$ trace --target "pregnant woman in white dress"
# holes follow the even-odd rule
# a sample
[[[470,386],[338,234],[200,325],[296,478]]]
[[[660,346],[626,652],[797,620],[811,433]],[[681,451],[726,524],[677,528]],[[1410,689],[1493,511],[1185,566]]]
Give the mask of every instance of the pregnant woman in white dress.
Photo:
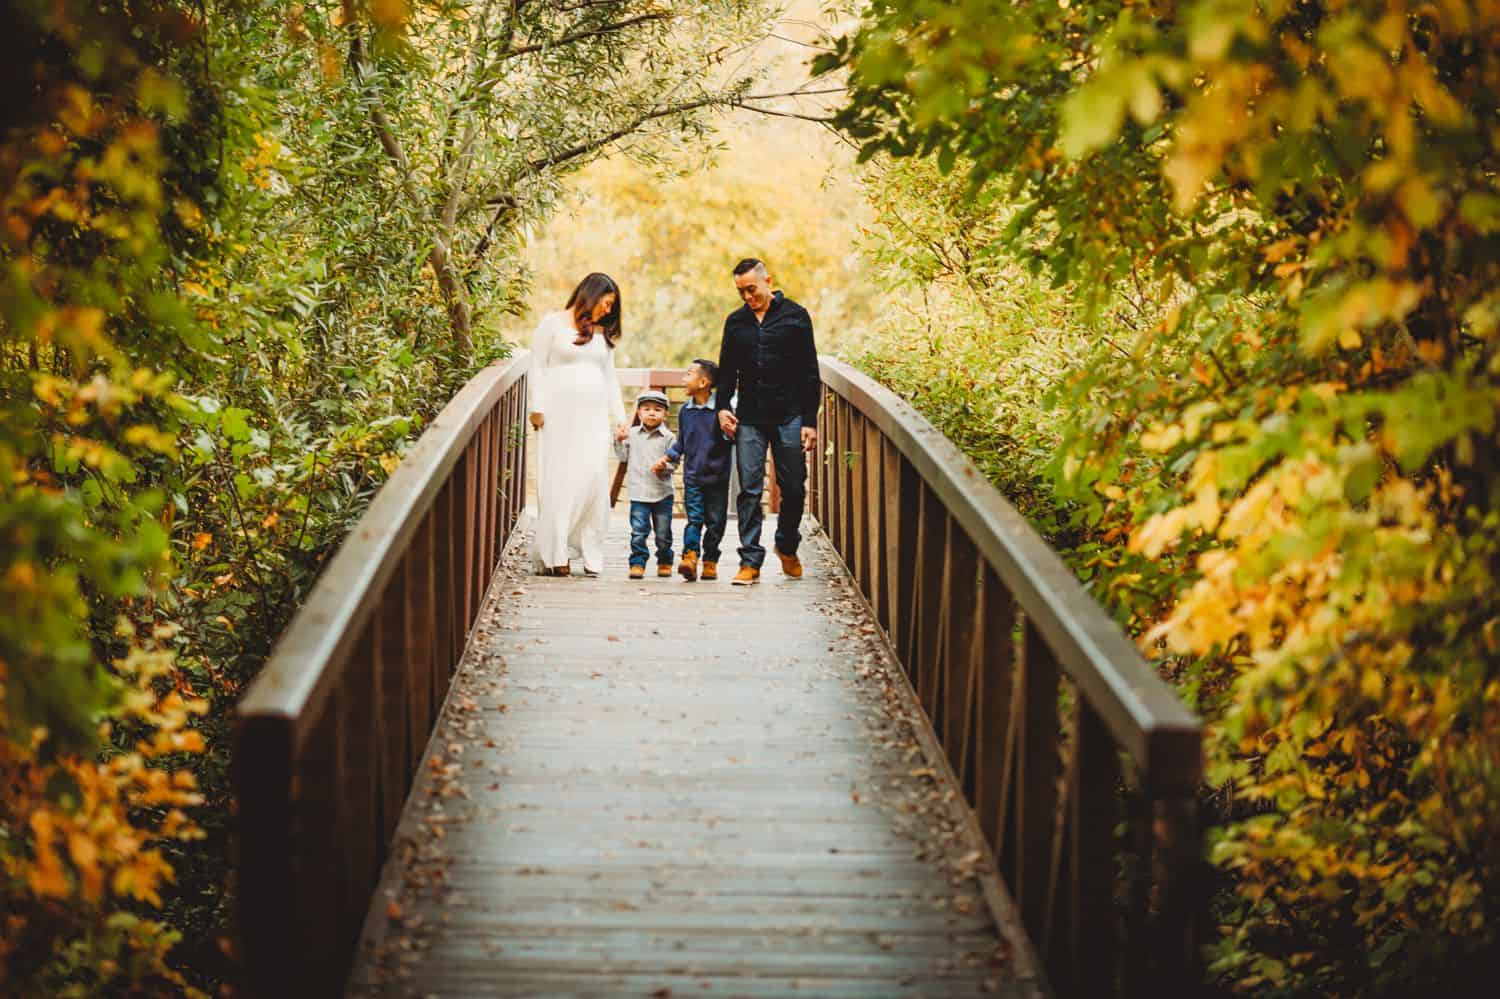
[[[609,276],[596,272],[585,277],[569,298],[563,310],[543,315],[534,336],[530,390],[530,421],[539,433],[538,522],[532,551],[535,570],[544,575],[569,575],[571,559],[581,559],[586,573],[599,573],[608,515],[608,463],[613,427],[624,426],[625,415],[613,357],[614,345],[621,332],[621,305],[619,288]]]

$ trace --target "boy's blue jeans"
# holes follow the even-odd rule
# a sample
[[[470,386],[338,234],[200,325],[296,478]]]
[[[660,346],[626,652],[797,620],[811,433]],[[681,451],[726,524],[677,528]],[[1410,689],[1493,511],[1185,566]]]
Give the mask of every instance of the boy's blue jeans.
[[[648,559],[647,537],[654,529],[658,564],[672,565],[673,560],[671,520],[674,499],[670,495],[656,502],[631,501],[630,510],[631,542],[630,566],[646,566]]]
[[[736,455],[740,480],[740,491],[736,500],[740,546],[738,550],[741,565],[760,569],[767,553],[760,542],[763,517],[761,499],[764,489],[766,456],[768,447],[772,453],[776,480],[782,497],[775,540],[777,549],[787,555],[796,555],[800,544],[800,521],[803,513],[807,472],[806,459],[801,443],[802,418],[798,415],[778,425],[764,426],[739,425],[736,435]]]
[[[717,482],[685,485],[685,503],[687,522],[684,532],[683,553],[700,552],[703,562],[718,562],[721,551],[720,547],[727,521],[729,481],[725,479]]]

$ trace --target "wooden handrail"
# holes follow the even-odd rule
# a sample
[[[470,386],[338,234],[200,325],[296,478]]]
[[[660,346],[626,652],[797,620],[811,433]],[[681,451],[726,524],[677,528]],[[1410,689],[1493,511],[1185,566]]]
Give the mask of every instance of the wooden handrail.
[[[868,599],[966,794],[1058,994],[1085,996],[1194,991],[1194,939],[1200,883],[1195,808],[1202,767],[1201,726],[1056,554],[954,444],[898,396],[847,364],[822,359],[823,445],[813,468],[812,508]],[[1122,816],[1130,836],[1122,843],[1113,832]]]
[[[239,705],[235,761],[240,930],[252,987],[257,994],[338,995],[405,798],[497,563],[525,502],[527,352],[478,372],[459,392],[408,451],[328,565]]]

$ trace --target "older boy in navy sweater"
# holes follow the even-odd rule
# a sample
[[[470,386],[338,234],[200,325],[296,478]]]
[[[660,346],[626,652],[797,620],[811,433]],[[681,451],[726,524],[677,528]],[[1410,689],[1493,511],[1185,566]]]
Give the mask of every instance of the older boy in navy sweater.
[[[683,538],[683,555],[677,571],[689,582],[700,576],[700,541],[701,545],[701,575],[704,580],[716,580],[721,541],[726,527],[731,458],[734,445],[719,428],[713,391],[719,371],[715,362],[700,359],[694,361],[683,380],[689,397],[678,413],[678,435],[659,464],[683,460],[687,524]]]

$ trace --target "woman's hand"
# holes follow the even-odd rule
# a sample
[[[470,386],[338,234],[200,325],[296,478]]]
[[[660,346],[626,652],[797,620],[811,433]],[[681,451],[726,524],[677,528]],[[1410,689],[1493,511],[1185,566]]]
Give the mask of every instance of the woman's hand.
[[[532,427],[538,431],[542,429],[544,425],[544,414],[537,412],[532,412],[529,417]]]

